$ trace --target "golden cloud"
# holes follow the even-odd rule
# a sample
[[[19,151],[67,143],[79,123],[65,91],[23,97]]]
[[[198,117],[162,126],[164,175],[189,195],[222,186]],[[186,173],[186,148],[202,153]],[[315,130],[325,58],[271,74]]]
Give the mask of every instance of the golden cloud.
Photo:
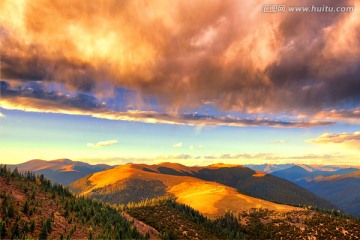
[[[319,108],[345,101],[357,100],[358,92],[352,90],[358,88],[360,40],[357,36],[360,28],[359,11],[359,1],[345,0],[340,4],[354,5],[355,11],[351,13],[333,14],[286,13],[282,14],[265,14],[261,12],[262,0],[250,1],[196,0],[192,1],[172,0],[134,1],[96,0],[85,3],[79,0],[2,0],[0,4],[0,39],[1,69],[3,80],[37,80],[61,83],[70,91],[91,91],[101,96],[109,96],[116,87],[132,88],[141,96],[155,96],[164,108],[175,111],[182,107],[193,109],[205,102],[211,102],[220,109],[230,110],[253,111],[254,109],[279,111],[303,106]],[[331,6],[337,1],[324,1]],[[294,0],[294,4],[305,2],[302,0]]]
[[[360,131],[352,133],[345,133],[347,132],[335,134],[329,133],[325,133],[314,139],[308,140],[308,142],[313,143],[317,143],[321,144],[332,143],[338,144],[345,143],[353,143],[355,142],[360,143]]]
[[[335,144],[341,147],[343,146],[343,147],[359,151],[360,149],[360,131],[356,131],[358,132],[350,133],[345,133],[347,132],[335,134],[329,133],[325,133],[314,139],[311,139],[306,142],[312,143],[319,144]]]

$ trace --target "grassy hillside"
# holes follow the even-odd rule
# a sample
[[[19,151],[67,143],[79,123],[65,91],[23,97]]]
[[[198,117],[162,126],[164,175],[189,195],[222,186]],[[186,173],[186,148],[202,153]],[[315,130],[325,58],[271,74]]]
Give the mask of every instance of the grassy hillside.
[[[189,205],[209,217],[216,217],[221,215],[227,211],[240,212],[254,208],[265,208],[278,211],[289,211],[297,209],[286,205],[277,204],[267,201],[239,193],[236,189],[215,182],[207,181],[194,177],[182,175],[172,175],[159,173],[151,169],[154,166],[129,164],[110,169],[106,171],[95,173],[75,182],[69,186],[72,190],[79,194],[93,197],[114,203],[124,203],[132,201],[137,202],[150,197],[158,197],[168,195],[175,196],[180,203]],[[172,169],[176,172],[180,169]],[[177,167],[186,167],[181,165]],[[147,170],[143,170],[146,166]]]
[[[93,165],[86,163],[77,161],[73,161],[68,159],[60,159],[49,161],[35,159],[27,162],[15,165],[8,165],[12,169],[17,168],[21,172],[29,171],[34,172],[37,174],[43,174],[47,178],[53,182],[60,183],[64,185],[67,185],[89,174],[105,170],[112,168],[112,166],[107,165],[103,164]]]
[[[323,208],[332,209],[337,208],[336,206],[323,199],[303,188],[298,186],[295,184],[283,179],[267,174],[260,175],[256,172],[250,169],[241,167],[232,167],[230,168],[220,168],[216,169],[206,168],[199,171],[195,176],[205,180],[218,182],[228,186],[236,188],[239,192],[270,201],[284,204],[299,205],[314,205]]]
[[[173,239],[254,239],[258,240],[263,239],[358,239],[360,236],[360,220],[341,215],[337,211],[330,212],[308,209],[285,212],[270,211],[265,209],[255,209],[236,214],[228,212],[221,216],[215,219],[209,219],[190,207],[179,203],[172,199],[166,199],[164,200],[152,200],[136,204],[131,204],[124,209],[133,216],[137,218],[158,230],[164,238]]]
[[[0,239],[12,239],[35,238],[43,239],[48,238],[60,239],[64,238],[73,239],[96,238],[126,238],[139,239],[143,238],[130,223],[123,218],[117,210],[110,206],[101,202],[82,197],[76,197],[61,185],[53,184],[42,176],[36,176],[32,173],[19,174],[18,170],[10,171],[3,166],[0,166]]]
[[[178,203],[173,199],[166,198],[162,199],[153,199],[135,204],[128,204],[124,210],[133,216],[158,230],[161,234],[162,238],[169,239],[242,239],[246,236],[243,233],[241,228],[235,227],[231,224],[221,224],[216,221],[211,220],[202,215],[201,213],[186,205]]]
[[[250,239],[359,239],[360,235],[360,220],[337,215],[335,212],[326,212],[309,210],[286,212],[281,213],[279,212],[264,210],[245,212],[235,217],[241,225],[246,236]]]

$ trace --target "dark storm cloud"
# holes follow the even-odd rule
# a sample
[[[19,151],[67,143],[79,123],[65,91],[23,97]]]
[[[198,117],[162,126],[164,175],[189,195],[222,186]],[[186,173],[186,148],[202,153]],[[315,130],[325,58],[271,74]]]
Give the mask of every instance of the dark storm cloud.
[[[349,104],[355,106],[359,106],[360,102],[360,83],[359,79],[360,69],[360,57],[358,56],[360,43],[359,33],[360,27],[359,21],[355,20],[353,16],[341,14],[324,14],[320,16],[316,14],[297,15],[295,14],[287,18],[284,18],[279,29],[283,37],[283,49],[278,58],[277,62],[269,65],[267,70],[268,74],[279,94],[279,98],[284,98],[288,100],[287,102],[279,103],[284,107],[288,106],[300,108],[315,108],[320,109],[325,107]],[[338,2],[329,1],[325,4],[338,6]],[[343,1],[343,5],[351,5],[351,1]]]

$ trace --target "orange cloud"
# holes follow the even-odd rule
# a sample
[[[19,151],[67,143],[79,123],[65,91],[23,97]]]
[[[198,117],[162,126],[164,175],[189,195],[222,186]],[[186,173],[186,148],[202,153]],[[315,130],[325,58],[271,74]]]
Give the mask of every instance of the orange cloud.
[[[254,111],[285,111],[290,108],[320,108],[348,101],[358,101],[358,88],[360,40],[357,36],[360,28],[359,11],[359,0],[345,0],[340,4],[355,5],[354,13],[330,14],[289,13],[279,14],[265,14],[261,12],[262,0],[250,1],[196,0],[192,1],[172,0],[134,1],[96,0],[85,3],[80,0],[2,0],[0,4],[0,49],[2,78],[8,80],[36,80],[63,83],[68,90],[93,92],[101,96],[108,96],[116,86],[134,89],[141,97],[154,96],[164,108],[175,111],[181,108],[195,109],[205,102],[211,102],[216,106],[225,110]],[[294,0],[293,4],[302,4],[304,0]],[[332,6],[338,1],[326,1]]]
[[[345,133],[347,132],[337,134],[325,133],[314,139],[311,139],[306,142],[308,142],[318,144],[334,144],[348,148],[356,150],[360,150],[360,131],[356,131],[358,132],[350,133]]]
[[[360,132],[348,133],[343,132],[345,133],[333,134],[329,133],[325,133],[314,139],[308,140],[309,141],[307,142],[324,144],[329,143],[334,143],[339,144],[344,143],[351,144],[355,143],[360,144]]]

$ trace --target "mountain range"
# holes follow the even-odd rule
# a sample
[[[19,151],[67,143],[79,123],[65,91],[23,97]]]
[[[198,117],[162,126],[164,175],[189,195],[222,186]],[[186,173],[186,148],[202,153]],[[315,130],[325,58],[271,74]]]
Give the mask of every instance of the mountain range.
[[[184,174],[196,173],[199,169],[164,163],[156,165],[127,165],[115,167],[104,172],[112,171],[125,174],[124,178],[137,176],[145,181],[157,174],[163,176],[163,182],[167,177],[169,186],[173,184],[170,190],[177,195],[177,199],[170,196],[147,199],[143,201],[121,205],[107,204],[101,201],[74,194],[66,188],[56,183],[52,183],[42,175],[36,175],[30,172],[20,173],[16,169],[12,170],[0,164],[0,229],[0,239],[65,239],[192,239],[307,239],[357,239],[360,235],[360,221],[336,211],[327,211],[315,209],[309,207],[301,208],[275,204],[230,192],[230,200],[236,200],[232,204],[241,211],[237,213],[229,211],[214,215],[203,214],[190,206],[179,202],[187,198],[194,198],[197,202],[189,202],[195,206],[205,205],[210,202],[210,208],[221,208],[225,206],[231,207],[230,202],[221,200],[214,204],[210,200],[231,190],[220,184],[182,175],[178,176],[159,173],[156,169],[165,167]],[[93,180],[98,180],[105,177],[103,172],[97,172],[90,175],[88,181],[90,188]],[[115,182],[122,177],[108,174],[107,183]],[[189,192],[184,191],[183,187],[201,187]],[[144,192],[140,191],[138,195],[154,191],[149,186]],[[218,169],[220,166],[207,166],[206,169]],[[255,172],[256,177],[264,177],[263,173]],[[179,178],[191,178],[184,180],[178,185]],[[145,166],[147,171],[141,171]],[[219,190],[215,193],[209,190]],[[220,169],[226,167],[222,165]]]
[[[294,182],[299,185],[303,185],[305,182],[309,182],[312,181],[317,178],[323,177],[334,176],[338,176],[351,173],[360,170],[357,168],[351,168],[353,167],[339,169],[332,171],[325,171],[309,168],[305,165],[295,165],[295,166],[282,170],[272,172],[271,175],[279,177]]]
[[[282,204],[297,206],[302,205],[309,205],[327,209],[340,209],[355,216],[360,216],[357,203],[360,197],[359,178],[353,176],[358,173],[359,168],[348,166],[292,164],[270,164],[241,166],[237,165],[215,164],[207,166],[196,166],[190,167],[174,163],[164,163],[151,165],[141,164],[128,164],[120,166],[111,166],[103,164],[93,165],[87,163],[65,159],[46,161],[37,159],[20,164],[10,166],[13,170],[16,166],[19,171],[29,171],[44,175],[52,181],[67,185],[76,193],[101,199],[107,202],[125,204],[129,202],[135,202],[150,198],[168,195],[176,196],[180,202],[193,206],[209,216],[216,216],[229,209],[239,211],[259,206],[274,210],[284,208]],[[193,205],[202,201],[202,199],[212,199],[212,203],[208,203],[208,207]],[[242,199],[242,207],[238,207],[232,203]],[[218,205],[227,206],[222,208],[215,207]],[[250,202],[257,204],[245,204]],[[282,206],[274,205],[277,203]]]

